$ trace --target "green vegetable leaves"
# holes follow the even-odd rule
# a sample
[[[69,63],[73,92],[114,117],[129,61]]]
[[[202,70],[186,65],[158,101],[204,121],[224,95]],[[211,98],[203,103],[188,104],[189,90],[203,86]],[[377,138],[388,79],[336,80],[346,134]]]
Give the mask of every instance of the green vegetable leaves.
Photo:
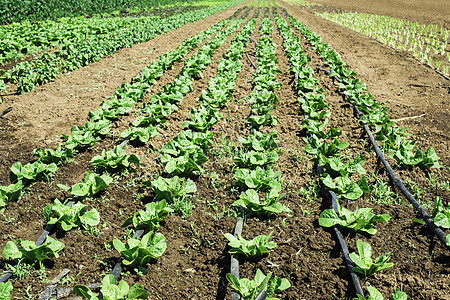
[[[371,212],[372,208],[359,208],[354,211],[350,211],[345,208],[339,208],[340,217],[335,213],[333,209],[327,209],[322,212],[319,217],[319,225],[325,227],[331,227],[337,225],[350,229],[356,232],[361,231],[366,232],[370,234],[375,234],[377,230],[375,229],[374,224],[376,222],[387,222],[391,217],[387,214],[376,215]]]
[[[75,227],[82,225],[86,228],[95,226],[99,224],[100,220],[100,216],[98,212],[95,208],[88,212],[84,207],[88,206],[78,202],[71,206],[70,207],[63,204],[57,199],[55,199],[54,204],[50,204],[45,208],[48,224],[58,224],[62,230],[67,231]]]
[[[275,242],[268,242],[271,237],[272,233],[271,232],[268,236],[264,235],[260,235],[249,241],[243,238],[238,234],[236,238],[233,234],[226,233],[225,236],[229,241],[228,245],[233,248],[229,249],[229,253],[234,254],[241,254],[247,257],[255,257],[269,252],[270,248],[271,249],[277,246]]]
[[[393,263],[387,263],[390,257],[390,253],[385,254],[375,259],[375,261],[372,261],[372,250],[371,246],[367,243],[358,240],[357,243],[358,255],[354,252],[349,254],[350,258],[356,265],[353,269],[353,271],[363,274],[365,276],[378,272],[382,270],[393,266]]]
[[[42,261],[54,257],[59,257],[58,252],[64,248],[64,244],[54,239],[47,235],[46,241],[42,245],[38,246],[35,245],[35,242],[27,241],[17,240],[18,246],[12,241],[7,242],[2,255],[7,259],[22,259],[28,262]]]
[[[274,294],[284,290],[291,286],[287,279],[282,279],[276,276],[274,278],[269,285],[269,281],[273,273],[269,273],[266,277],[258,268],[254,279],[250,280],[246,278],[238,279],[233,274],[229,273],[225,276],[230,283],[232,288],[238,291],[241,296],[243,300],[248,300],[255,299],[258,294],[263,290],[265,290],[267,294],[268,298],[273,300],[277,298],[271,298]]]
[[[113,275],[109,274],[103,278],[101,287],[100,291],[102,295],[104,300],[122,300],[141,299],[143,300],[148,299],[149,296],[147,291],[139,284],[135,284],[130,288],[126,282],[122,280],[115,286],[115,280]],[[74,291],[77,295],[90,300],[100,300],[90,289],[85,286],[78,285],[74,287]]]
[[[87,172],[83,181],[74,185],[70,188],[62,184],[58,184],[59,187],[75,196],[84,197],[82,198],[90,197],[94,196],[103,189],[107,188],[113,180],[109,175],[104,174],[100,176],[92,172]]]
[[[124,265],[130,265],[138,267],[145,271],[145,267],[147,263],[151,261],[151,259],[161,256],[165,251],[167,247],[164,236],[160,233],[155,233],[154,236],[152,231],[150,231],[141,238],[143,239],[139,240],[134,238],[128,239],[126,243],[122,243],[120,240],[116,239],[113,240],[113,244],[116,250],[121,253],[124,257],[123,261]]]

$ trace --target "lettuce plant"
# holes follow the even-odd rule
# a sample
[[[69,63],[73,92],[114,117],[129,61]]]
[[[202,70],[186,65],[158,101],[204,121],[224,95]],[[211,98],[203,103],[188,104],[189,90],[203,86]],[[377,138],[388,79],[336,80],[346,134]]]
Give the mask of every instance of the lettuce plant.
[[[38,157],[40,161],[46,164],[49,164],[54,163],[58,165],[62,163],[69,162],[73,161],[73,151],[70,149],[65,148],[63,151],[61,145],[59,145],[56,150],[50,149],[35,149],[34,151],[34,155]]]
[[[360,240],[357,240],[357,244],[358,254],[354,252],[350,253],[349,256],[350,258],[356,266],[353,267],[353,271],[363,274],[365,276],[378,272],[382,270],[393,266],[393,263],[388,263],[391,253],[384,254],[384,255],[377,258],[373,261],[371,257],[372,255],[372,249],[370,245]]]
[[[327,173],[322,174],[320,178],[323,184],[336,193],[338,197],[341,197],[352,200],[356,200],[362,196],[364,191],[369,192],[368,184],[365,177],[361,177],[359,181],[355,183],[349,177],[349,173],[345,171],[341,171],[341,176],[333,178]]]
[[[39,180],[43,180],[47,179],[50,174],[56,172],[58,166],[54,163],[46,164],[38,160],[33,163],[29,163],[23,166],[20,162],[16,162],[15,164],[11,166],[10,180],[14,183],[19,182],[17,181],[22,180],[26,185],[34,182]]]
[[[261,152],[251,150],[247,152],[245,150],[241,149],[233,159],[234,161],[247,168],[255,168],[259,166],[261,167],[266,166],[278,160],[278,155],[275,151],[271,151]]]
[[[367,286],[367,290],[369,291],[369,297],[366,298],[358,294],[357,293],[357,297],[352,299],[353,300],[384,300],[383,295],[375,288],[371,286]],[[391,300],[407,300],[407,294],[399,290],[395,290],[397,291],[392,295]]]
[[[67,136],[63,134],[62,137],[66,140],[65,145],[66,148],[73,150],[81,150],[86,148],[87,147],[94,145],[97,140],[97,139],[91,131],[88,131],[83,134],[78,134],[70,136]]]
[[[143,186],[152,187],[155,193],[158,200],[164,199],[171,203],[178,199],[187,197],[188,195],[196,192],[197,190],[195,183],[191,179],[182,177],[175,176],[170,178],[165,178],[161,176],[156,179],[152,181],[147,181],[143,182]]]
[[[126,243],[122,243],[119,239],[114,239],[113,244],[116,250],[124,256],[123,264],[133,266],[145,271],[145,267],[147,263],[151,261],[151,260],[160,256],[164,253],[167,247],[164,235],[160,233],[155,233],[153,237],[153,230],[143,236],[141,240],[133,238],[128,239]]]
[[[140,164],[140,160],[136,155],[132,154],[128,156],[124,152],[123,147],[117,146],[111,151],[102,150],[101,155],[95,156],[91,159],[91,165],[92,165],[102,170],[112,171],[124,169],[129,167],[131,163],[138,165]]]
[[[218,113],[218,110],[210,107],[202,107],[198,108],[193,108],[191,111],[191,120],[186,121],[182,124],[182,128],[189,128],[201,132],[205,132],[211,129],[212,126],[217,123],[222,116],[222,114]]]
[[[164,218],[168,216],[174,210],[166,203],[168,202],[164,199],[156,202],[147,203],[145,206],[146,210],[140,210],[131,217],[126,220],[122,226],[125,227],[131,224],[136,228],[141,224],[145,225],[147,230],[152,230],[159,227],[159,222]]]
[[[89,197],[93,197],[99,192],[104,189],[108,187],[113,180],[109,175],[104,174],[100,176],[92,172],[87,172],[83,181],[74,185],[70,188],[61,184],[57,186],[75,196],[83,197],[84,198]]]
[[[36,246],[35,242],[31,241],[27,241],[17,240],[18,246],[12,241],[8,241],[6,244],[2,255],[7,259],[17,259],[26,261],[31,263],[36,261],[40,262],[47,259],[54,257],[59,258],[58,252],[64,248],[64,244],[54,239],[47,235],[46,241],[40,246]]]
[[[267,193],[266,198],[261,201],[257,191],[250,189],[245,192],[246,193],[241,194],[239,200],[236,201],[231,205],[236,207],[241,206],[248,215],[260,217],[274,214],[278,214],[284,212],[291,212],[288,208],[279,202],[278,201],[286,194],[278,195],[279,190],[274,189]]]
[[[434,220],[435,225],[445,229],[449,229],[450,227],[450,204],[447,205],[447,208],[445,208],[440,197],[436,198],[435,206],[432,213],[432,217]]]
[[[20,199],[24,186],[24,185],[21,179],[15,183],[7,186],[0,186],[0,203],[4,203],[6,202],[17,201]],[[0,208],[2,205],[0,204]]]
[[[137,141],[144,144],[148,142],[151,138],[155,137],[159,134],[157,130],[154,126],[150,125],[146,127],[139,127],[129,128],[123,131],[120,135],[121,138],[128,139],[131,141]]]
[[[172,174],[188,176],[194,173],[203,173],[204,171],[201,165],[207,161],[207,158],[202,149],[197,146],[190,148],[186,148],[187,151],[182,154],[178,156],[173,156],[166,151],[161,157],[160,161],[165,167],[165,171],[170,174]]]
[[[376,215],[371,212],[372,208],[358,208],[354,211],[350,211],[345,208],[339,206],[339,210],[340,218],[333,209],[327,209],[322,212],[319,217],[318,221],[320,226],[327,227],[331,227],[337,225],[350,229],[356,232],[361,231],[366,232],[370,234],[375,234],[377,231],[373,224],[376,222],[387,222],[391,217],[387,214]]]
[[[271,167],[262,168],[258,166],[254,170],[244,169],[239,169],[234,173],[234,178],[239,184],[244,185],[248,188],[257,190],[262,192],[266,192],[273,189],[277,189],[281,190],[281,183],[279,182],[281,174],[281,171],[274,172]]]
[[[146,300],[149,296],[147,291],[139,284],[135,284],[130,288],[128,284],[123,280],[122,280],[116,285],[114,277],[112,274],[108,274],[103,278],[101,288],[100,290],[103,300],[124,300],[139,299]],[[95,295],[90,289],[85,286],[81,285],[74,286],[74,292],[79,296],[89,300],[99,300],[100,298]]]
[[[79,202],[74,204],[70,207],[63,204],[57,199],[55,199],[54,204],[49,204],[44,210],[44,217],[49,224],[57,224],[63,231],[68,231],[74,227],[77,227],[82,225],[86,228],[98,225],[100,221],[100,216],[98,212],[95,208],[89,211],[86,210],[87,205],[85,205]]]
[[[268,298],[265,299],[270,299],[274,300],[278,298],[272,298],[273,295],[290,287],[290,282],[286,279],[282,279],[276,276],[273,279],[269,284],[270,279],[272,275],[271,271],[268,275],[265,275],[258,269],[256,273],[255,278],[252,280],[245,278],[239,279],[231,273],[229,273],[225,276],[230,283],[232,288],[239,292],[243,300],[250,300],[255,299],[258,294],[263,290],[265,290],[267,294]]]
[[[265,134],[259,131],[255,130],[249,134],[247,138],[240,137],[239,140],[246,149],[257,151],[270,151],[278,148],[277,132],[272,130],[269,134]]]
[[[229,241],[228,245],[232,248],[229,251],[230,254],[241,254],[247,257],[256,257],[269,252],[269,250],[276,247],[276,242],[269,242],[272,235],[272,232],[268,235],[260,235],[251,240],[246,240],[240,235],[235,236],[226,232],[225,236]]]

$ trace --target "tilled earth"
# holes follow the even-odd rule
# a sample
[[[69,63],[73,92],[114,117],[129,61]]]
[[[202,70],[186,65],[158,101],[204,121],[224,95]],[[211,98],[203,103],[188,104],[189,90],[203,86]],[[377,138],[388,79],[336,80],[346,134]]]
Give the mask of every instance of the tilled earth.
[[[242,237],[247,239],[271,232],[278,247],[260,260],[241,261],[240,277],[253,278],[257,269],[288,279],[292,286],[277,296],[283,299],[345,299],[353,297],[354,293],[339,245],[332,231],[319,226],[317,221],[321,211],[329,207],[329,202],[318,195],[318,182],[313,165],[304,151],[306,134],[299,126],[304,117],[292,86],[294,79],[277,30],[272,34],[280,72],[276,79],[283,85],[276,93],[280,100],[273,112],[280,122],[266,131],[277,130],[280,156],[275,169],[282,171],[284,197],[281,201],[290,207],[291,213],[269,219],[246,219]],[[214,127],[213,147],[204,168],[206,172],[195,179],[198,191],[192,199],[196,208],[188,219],[173,215],[165,218],[158,230],[165,235],[168,248],[162,256],[151,263],[147,274],[138,276],[134,270],[126,269],[122,277],[129,284],[139,283],[150,292],[150,299],[224,299],[230,297],[230,287],[224,276],[229,272],[230,258],[224,233],[232,232],[236,223],[230,206],[239,196],[233,177],[236,166],[230,157],[239,138],[249,134],[244,120],[250,113],[251,104],[247,100],[252,89],[253,66],[244,56],[233,97],[222,111],[223,116]],[[184,39],[233,14],[242,4],[128,49],[124,49],[95,63],[66,75],[25,95],[5,97],[0,112],[12,105],[14,110],[0,119],[0,184],[9,185],[9,167],[18,160],[24,164],[33,160],[33,148],[54,148],[61,143],[60,134],[68,134],[72,126],[85,125],[89,111],[94,110],[123,83],[128,81],[153,59],[179,45]],[[416,186],[416,194],[431,213],[429,205],[439,194],[447,204],[450,193],[444,186],[450,172],[448,107],[449,83],[431,70],[417,63],[405,53],[394,51],[374,41],[312,15],[302,8],[281,2],[286,11],[308,26],[334,48],[367,85],[374,98],[390,106],[389,116],[393,119],[426,114],[420,118],[398,121],[398,126],[407,126],[422,150],[433,145],[441,159],[442,168],[426,174],[418,169],[399,171],[402,180]],[[194,91],[186,95],[178,108],[158,130],[160,134],[145,146],[125,148],[127,152],[140,156],[142,164],[123,177],[119,177],[96,199],[86,203],[100,211],[99,235],[91,235],[82,230],[75,229],[65,234],[52,233],[66,245],[58,258],[45,262],[46,272],[22,272],[23,277],[11,279],[14,286],[13,299],[21,299],[42,292],[48,282],[66,268],[72,270],[59,286],[64,287],[98,282],[109,272],[120,255],[108,244],[115,238],[123,239],[129,232],[120,225],[154,197],[152,190],[141,186],[143,181],[156,178],[164,169],[155,159],[161,147],[181,131],[181,124],[190,118],[190,109],[198,106],[197,99],[217,72],[218,62],[226,52],[234,35],[231,35],[214,55],[202,78],[194,82]],[[347,204],[347,208],[372,207],[375,214],[387,213],[392,217],[389,222],[376,224],[378,232],[372,236],[343,232],[351,252],[356,250],[356,240],[369,241],[377,257],[390,251],[393,267],[361,280],[363,286],[374,285],[387,299],[397,288],[407,293],[410,299],[448,299],[450,261],[448,252],[425,226],[411,222],[416,215],[412,207],[400,195],[397,204],[376,204],[366,194],[363,199]],[[0,245],[2,249],[8,240],[36,240],[44,227],[42,209],[56,198],[65,199],[70,195],[58,189],[57,184],[74,185],[82,180],[92,157],[120,142],[116,134],[102,140],[76,156],[74,161],[59,168],[49,182],[39,182],[30,187],[18,203],[8,203],[1,221]],[[388,183],[387,176],[378,168],[375,154],[368,148],[364,133],[335,83],[320,69],[321,59],[303,39],[303,50],[311,59],[310,65],[324,90],[332,113],[329,125],[343,130],[342,140],[348,141],[350,155],[362,154],[367,160],[365,166],[369,183],[376,182],[375,176]],[[196,49],[162,76],[145,98],[144,102],[175,78],[186,60]],[[134,117],[132,113],[113,124],[113,131],[117,133],[128,127]],[[429,176],[442,183],[440,187],[430,185]],[[254,52],[254,43],[249,42],[246,51]],[[0,269],[7,271],[6,261],[1,260]],[[256,29],[253,38],[258,39]]]

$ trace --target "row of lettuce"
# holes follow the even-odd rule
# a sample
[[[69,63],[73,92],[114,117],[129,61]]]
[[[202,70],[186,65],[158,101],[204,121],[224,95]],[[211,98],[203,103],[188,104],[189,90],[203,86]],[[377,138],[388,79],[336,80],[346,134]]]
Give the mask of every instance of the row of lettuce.
[[[142,73],[134,78],[131,84],[125,84],[113,94],[112,100],[125,105],[112,108],[104,105],[110,100],[104,102],[97,112],[91,112],[91,121],[84,127],[76,127],[72,129],[73,135],[67,138],[64,152],[59,146],[57,151],[66,153],[59,162],[67,162],[74,153],[92,145],[101,137],[108,134],[110,123],[121,115],[131,112],[130,100],[134,105],[142,99],[156,79],[162,76],[163,72],[171,67],[174,62],[179,60],[205,39],[225,26],[213,39],[209,41],[195,54],[189,58],[175,81],[165,86],[164,91],[157,94],[137,112],[139,122],[132,122],[133,131],[126,130],[120,135],[125,139],[139,143],[145,143],[150,139],[131,133],[143,129],[153,133],[150,137],[157,134],[155,126],[164,120],[176,107],[176,103],[182,100],[183,96],[192,90],[192,80],[202,75],[201,70],[208,65],[214,52],[239,25],[242,20],[236,20],[229,24],[230,20],[223,20],[200,34],[187,39],[176,49],[162,56],[145,69]],[[189,179],[174,177],[160,177],[152,181],[145,182],[144,186],[152,186],[158,201],[147,204],[145,210],[141,210],[125,221],[124,226],[144,227],[147,233],[140,239],[132,238],[124,243],[117,239],[113,240],[113,245],[124,257],[123,264],[143,268],[151,259],[162,255],[166,248],[165,238],[161,233],[155,232],[160,220],[174,210],[165,201],[183,198],[184,192],[195,192],[195,184]],[[112,181],[111,174],[129,167],[132,163],[139,164],[139,159],[134,155],[125,155],[122,146],[117,146],[111,151],[103,151],[101,155],[92,158],[91,163],[98,173],[87,172],[84,181],[69,187],[58,185],[73,195],[73,199],[80,200],[92,198],[100,191],[108,187]],[[57,224],[59,229],[66,231],[81,225],[88,229],[99,224],[99,213],[94,209],[88,212],[85,205],[78,202],[69,207],[58,200],[46,207],[44,214],[49,224]],[[48,236],[44,244],[37,246],[31,241],[18,241],[19,247],[12,241],[8,242],[3,252],[5,258],[28,262],[41,261],[53,257],[58,257],[58,253],[65,245]],[[205,146],[211,134],[186,130],[168,144],[173,146],[178,142],[192,143],[193,140]],[[108,276],[102,282],[106,285],[101,289],[105,293],[122,290],[125,282],[113,287],[114,279]],[[95,299],[93,294],[86,288],[81,286],[76,288],[77,293],[89,299]],[[40,159],[53,161],[56,151],[49,149],[42,151],[51,155],[39,159],[36,163],[44,164]],[[182,173],[193,172],[195,168],[191,168],[192,159],[188,160]],[[133,286],[130,292],[145,296],[140,286]],[[179,172],[183,169],[181,161],[176,169],[168,174]],[[55,170],[56,162],[49,163]],[[183,149],[183,145],[177,144]],[[99,118],[100,113],[103,117]]]
[[[366,180],[363,175],[365,171],[362,165],[365,160],[361,155],[353,159],[342,151],[348,146],[347,142],[338,142],[341,131],[334,128],[325,131],[331,112],[327,109],[328,105],[324,101],[325,95],[322,89],[318,87],[318,80],[313,77],[314,70],[306,65],[310,59],[300,52],[301,46],[298,38],[293,35],[286,22],[277,19],[284,33],[287,52],[293,65],[293,72],[299,75],[295,86],[298,90],[299,100],[306,117],[302,124],[309,135],[305,151],[313,156],[312,160],[319,166],[323,167],[324,173],[319,173],[322,184],[328,189],[333,191],[342,199],[355,200],[361,197],[364,192],[370,192]],[[386,116],[387,109],[375,102],[363,83],[357,78],[355,73],[345,65],[338,53],[334,51],[307,27],[291,16],[286,16],[290,22],[313,47],[331,69],[329,75],[338,78],[339,86],[348,101],[356,103],[365,114],[360,121],[375,126],[377,135],[376,140],[381,142],[383,150],[396,161],[397,167],[402,168],[410,168],[416,164],[423,169],[439,168],[439,158],[431,146],[424,155],[421,150],[414,146],[414,141],[405,139],[406,133],[406,128],[399,129],[393,126],[393,122]],[[376,233],[374,222],[387,222],[390,218],[388,214],[378,215],[373,214],[370,208],[359,208],[352,212],[338,205],[337,209],[328,209],[323,211],[319,218],[319,225],[326,227],[338,226],[355,232]],[[371,255],[373,251],[368,243],[358,240],[357,245],[358,253],[351,253],[350,258],[354,264],[353,270],[366,276],[392,266],[388,261],[390,253],[385,254],[372,261]],[[445,209],[438,197],[432,216],[436,225],[445,229],[449,228],[449,208]],[[375,288],[368,286],[370,297],[383,297]],[[406,299],[406,294],[397,290],[392,299]],[[447,247],[449,244],[449,235],[447,235]],[[358,299],[363,297],[358,295]]]
[[[14,92],[20,94],[34,90],[36,86],[42,85],[51,81],[61,74],[72,71],[96,61],[123,48],[131,47],[135,44],[147,41],[157,36],[176,29],[188,23],[202,19],[237,4],[241,0],[235,0],[216,6],[209,7],[199,10],[186,12],[163,19],[155,17],[128,18],[109,21],[99,20],[105,24],[99,25],[96,19],[79,18],[74,20],[75,25],[66,26],[67,21],[72,24],[72,20],[62,20],[58,22],[47,22],[42,33],[37,34],[36,31],[40,32],[40,25],[22,24],[9,26],[3,29],[4,41],[0,44],[3,61],[16,60],[25,55],[45,51],[30,60],[26,60],[17,64],[11,70],[0,70],[0,91],[12,92],[7,86],[11,83],[14,87]],[[27,33],[18,38],[15,31]],[[59,49],[47,51],[56,47]],[[44,35],[46,31],[49,35]]]
[[[269,15],[269,9],[265,8],[264,14],[260,25],[255,54],[256,58],[256,70],[253,76],[253,88],[249,100],[252,105],[250,114],[245,120],[250,132],[246,138],[240,137],[239,140],[242,146],[238,148],[233,160],[237,163],[238,167],[234,174],[234,178],[241,191],[240,198],[231,205],[242,212],[244,221],[253,218],[261,220],[291,211],[279,201],[286,195],[280,193],[282,189],[280,171],[274,171],[271,166],[275,164],[278,159],[278,155],[276,151],[278,147],[276,130],[266,134],[262,130],[277,123],[277,118],[271,113],[279,99],[274,91],[282,86],[276,79],[276,75],[281,72],[277,66],[274,43],[271,36],[273,29]],[[268,298],[290,287],[290,283],[287,279],[276,276],[271,280],[272,272],[266,275],[258,268],[253,279],[239,278],[239,274],[228,273],[226,277],[232,288],[240,295],[241,299],[249,300],[254,299],[264,290]],[[270,241],[273,231],[267,235],[261,234],[247,241],[239,232],[234,235],[228,233],[224,235],[229,241],[229,253],[238,257],[240,262],[246,261],[257,261],[276,247],[277,243]],[[263,232],[267,230],[260,228]]]
[[[375,139],[380,145],[381,150],[394,160],[398,169],[410,169],[417,166],[426,171],[432,168],[440,168],[439,159],[434,149],[430,146],[424,153],[415,144],[416,140],[406,138],[412,135],[407,132],[407,127],[399,128],[394,126],[394,122],[390,120],[386,113],[388,108],[384,107],[373,99],[372,95],[368,92],[365,84],[360,81],[355,72],[350,69],[343,61],[338,53],[331,49],[327,44],[322,41],[320,37],[313,33],[304,25],[290,17],[289,19],[318,52],[323,59],[325,64],[330,68],[329,76],[337,79],[339,83],[339,87],[348,102],[355,103],[359,110],[364,113],[359,120],[362,124],[366,124],[375,127]],[[450,229],[449,215],[449,207],[445,208],[442,204],[441,198],[437,196],[434,210],[431,214],[436,225],[444,229]],[[327,178],[322,182],[337,193],[348,199],[352,199],[352,196],[346,195],[346,189],[339,189],[338,183],[347,181],[344,179],[335,180],[334,184]],[[345,175],[338,167],[337,161],[330,162],[323,159],[320,163],[329,164],[331,169]],[[359,165],[363,159],[358,157],[348,165],[352,168],[360,169]],[[363,178],[357,184],[363,192],[367,186]],[[450,246],[450,235],[447,235],[447,246]],[[351,191],[353,186],[357,187],[349,182],[347,185]],[[313,149],[317,142],[311,143]],[[361,190],[357,193],[362,195]],[[345,163],[340,165],[345,167]]]
[[[150,9],[170,6],[175,5],[191,4],[197,1],[191,0],[180,1],[178,0],[90,0],[31,0],[24,2],[22,1],[13,0],[9,1],[0,1],[0,24],[9,24],[15,22],[21,22],[25,20],[33,22],[48,20],[53,20],[64,17],[82,16],[87,15],[91,16],[96,14],[111,13],[140,9]]]
[[[303,53],[300,39],[293,32],[287,21],[278,16],[274,16],[284,39],[283,46],[292,65],[292,72],[299,77],[294,84],[299,96],[298,100],[305,115],[305,119],[302,124],[309,136],[307,140],[306,152],[312,156],[311,160],[317,165],[324,167],[324,173],[319,176],[323,185],[337,193],[340,198],[355,200],[362,196],[363,191],[369,192],[367,183],[363,177],[355,183],[356,173],[365,174],[365,170],[362,166],[365,160],[361,155],[353,159],[342,151],[348,146],[348,142],[339,142],[338,137],[342,134],[341,130],[334,128],[325,129],[331,113],[325,101],[325,92],[319,86],[319,82],[314,76],[314,70],[308,66],[310,58]],[[376,221],[387,222],[390,218],[388,214],[376,215],[371,212],[372,208],[360,208],[354,211],[350,211],[345,208],[338,207],[338,214],[332,209],[325,209],[319,216],[319,226],[330,227],[337,225],[357,232],[376,233],[374,225]],[[357,244],[358,253],[351,253],[350,257],[355,266],[353,270],[366,276],[393,265],[388,262],[390,253],[378,258],[373,262],[371,256],[371,246],[358,239]],[[375,288],[368,286],[372,298],[376,294],[381,295]],[[290,22],[295,27],[300,23],[291,17]],[[397,291],[397,295],[405,293]]]

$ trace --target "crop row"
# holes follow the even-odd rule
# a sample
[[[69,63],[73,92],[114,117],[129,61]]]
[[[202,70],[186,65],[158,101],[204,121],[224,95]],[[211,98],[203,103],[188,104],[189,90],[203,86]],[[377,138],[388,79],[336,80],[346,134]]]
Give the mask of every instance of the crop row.
[[[7,83],[11,83],[15,85],[15,92],[19,94],[25,93],[35,89],[36,86],[44,84],[53,80],[60,74],[75,70],[91,63],[99,60],[103,57],[111,54],[122,48],[130,47],[135,44],[147,41],[161,34],[171,31],[184,25],[204,18],[238,3],[240,1],[232,1],[222,5],[210,7],[200,10],[187,12],[164,19],[146,18],[142,18],[142,22],[132,23],[128,26],[118,30],[111,31],[106,34],[100,35],[94,35],[75,43],[69,40],[65,42],[61,49],[53,52],[45,52],[31,61],[24,61],[16,65],[11,69],[7,71],[3,71],[0,78],[0,91],[6,91],[8,87]]]
[[[93,1],[87,0],[65,0],[61,1],[53,0],[48,1],[36,0],[31,0],[26,2],[14,1],[2,1],[0,4],[0,24],[6,24],[28,20],[32,22],[65,17],[91,15],[108,12],[121,11],[129,9],[144,8],[155,8],[178,4],[179,0],[165,0],[161,1],[149,0],[123,0],[119,1],[113,0],[97,0]],[[194,1],[184,1],[185,3]]]

